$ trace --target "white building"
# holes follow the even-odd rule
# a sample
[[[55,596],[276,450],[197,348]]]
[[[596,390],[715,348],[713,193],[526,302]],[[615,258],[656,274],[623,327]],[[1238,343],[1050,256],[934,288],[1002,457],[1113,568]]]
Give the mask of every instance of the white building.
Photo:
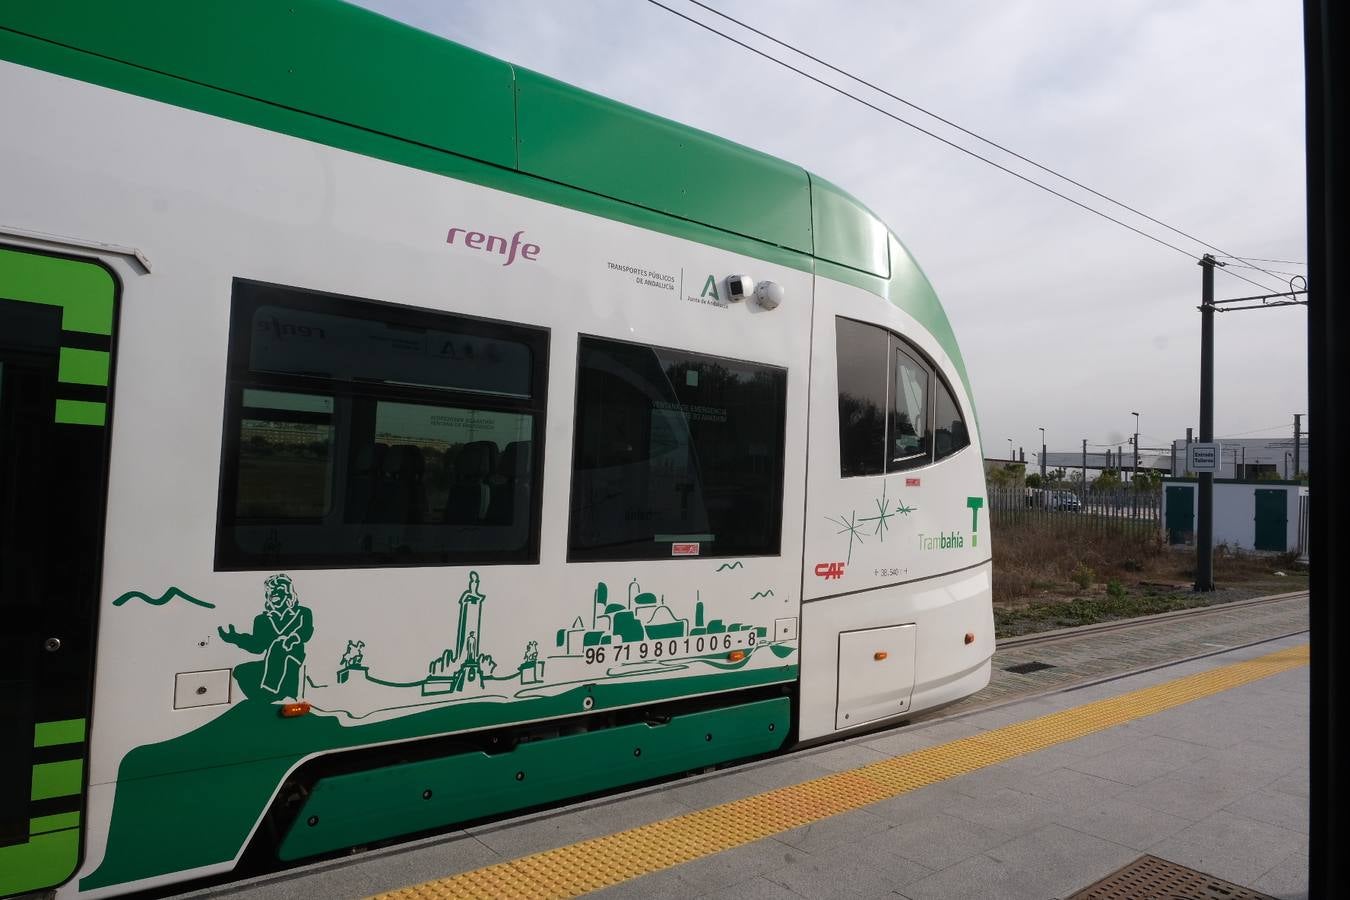
[[[1213,545],[1225,544],[1235,549],[1280,552],[1304,551],[1306,546],[1308,488],[1299,484],[1262,481],[1233,481],[1215,479],[1213,499]],[[1166,538],[1170,544],[1194,543],[1198,505],[1198,478],[1172,479],[1164,479],[1162,520]]]
[[[1222,465],[1214,477],[1226,479],[1261,479],[1298,480],[1294,462],[1295,450],[1293,437],[1275,439],[1241,439],[1219,440],[1222,450]],[[1186,440],[1173,441],[1175,463],[1171,467],[1171,474],[1175,476],[1186,475]],[[1306,435],[1301,438],[1298,453],[1298,471],[1306,473],[1310,472],[1309,443]]]

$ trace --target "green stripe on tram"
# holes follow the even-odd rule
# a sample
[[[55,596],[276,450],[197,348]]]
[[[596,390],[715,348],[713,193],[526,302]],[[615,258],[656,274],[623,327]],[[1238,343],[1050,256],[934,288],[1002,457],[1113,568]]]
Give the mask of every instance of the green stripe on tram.
[[[99,401],[86,401],[57,398],[54,419],[57,423],[66,424],[102,426],[106,424],[106,403]]]
[[[86,734],[86,719],[81,718],[49,722],[37,723],[35,727],[33,747],[44,747],[83,742]]]
[[[78,759],[34,764],[33,769],[30,799],[34,801],[69,796],[77,796],[81,793],[83,772],[83,760]]]
[[[37,817],[30,819],[30,836],[38,835],[70,828],[77,828],[80,822],[80,815],[79,811],[75,811]]]
[[[67,347],[63,346],[60,350],[58,380],[66,383],[101,386],[107,386],[109,377],[110,355],[108,351]]]
[[[17,301],[62,307],[62,329],[108,336],[112,335],[115,284],[111,274],[100,265],[38,253],[0,248],[0,297]]]
[[[30,836],[28,843],[0,847],[0,895],[8,895],[58,885],[74,873],[78,859],[80,831],[77,827]]]
[[[97,263],[52,256],[40,252],[0,247],[0,299],[60,307],[62,330],[108,336],[112,334],[116,284],[110,272]],[[61,346],[57,380],[62,383],[104,387],[108,386],[111,358],[108,351]],[[106,402],[57,398],[52,419],[59,424],[103,427],[107,422]]]
[[[29,821],[29,839],[23,843],[0,847],[0,896],[47,888],[61,883],[74,873],[78,860],[82,813],[77,810],[32,817]],[[80,797],[83,785],[83,759],[34,764],[32,768],[30,800],[35,801],[64,797]],[[82,718],[35,723],[33,745],[37,748],[82,744],[86,740],[87,720]]]

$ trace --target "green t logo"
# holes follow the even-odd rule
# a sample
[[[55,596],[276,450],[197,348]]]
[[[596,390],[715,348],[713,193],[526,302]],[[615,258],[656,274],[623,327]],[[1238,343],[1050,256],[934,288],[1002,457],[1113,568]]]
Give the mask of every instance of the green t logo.
[[[714,276],[710,274],[707,278],[705,284],[699,298],[707,297],[710,293],[716,301],[720,301],[720,297],[717,289],[716,280]]]
[[[967,497],[967,507],[971,509],[972,513],[972,547],[977,546],[978,542],[978,533],[979,511],[985,503],[983,497]]]

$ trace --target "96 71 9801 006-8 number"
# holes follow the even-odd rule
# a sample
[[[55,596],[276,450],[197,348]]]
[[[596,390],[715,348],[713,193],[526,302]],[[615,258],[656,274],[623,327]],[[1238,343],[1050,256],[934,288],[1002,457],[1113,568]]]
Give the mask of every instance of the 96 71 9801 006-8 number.
[[[730,634],[689,637],[684,638],[612,645],[587,647],[583,653],[585,664],[619,663],[643,660],[666,658],[729,650],[738,645],[755,646],[757,639],[755,631],[744,632],[744,641]]]

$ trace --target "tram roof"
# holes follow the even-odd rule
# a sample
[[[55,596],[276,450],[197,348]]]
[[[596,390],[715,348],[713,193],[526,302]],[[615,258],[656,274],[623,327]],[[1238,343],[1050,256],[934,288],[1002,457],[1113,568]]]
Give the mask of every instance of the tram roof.
[[[852,283],[897,303],[930,330],[967,381],[963,362],[948,320],[928,282],[899,241],[872,212],[845,191],[793,164],[518,67],[340,0],[231,0],[227,3],[185,3],[180,0],[47,0],[41,3],[7,4],[0,14],[0,58],[243,122],[651,227]],[[626,215],[594,205],[602,199],[631,207]]]

